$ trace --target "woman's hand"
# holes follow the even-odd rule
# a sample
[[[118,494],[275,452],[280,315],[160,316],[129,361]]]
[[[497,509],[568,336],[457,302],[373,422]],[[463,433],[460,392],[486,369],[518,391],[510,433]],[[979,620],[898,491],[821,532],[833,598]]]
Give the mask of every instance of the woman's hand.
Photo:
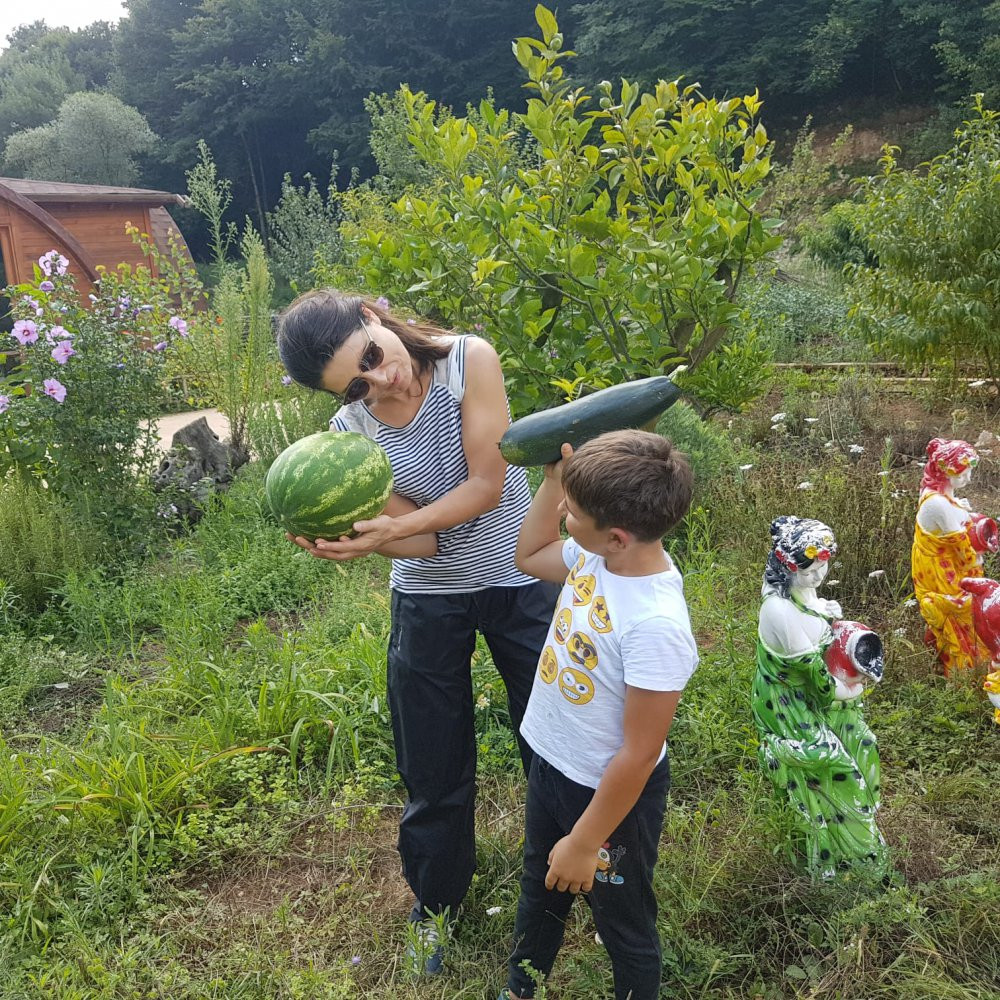
[[[394,525],[394,518],[387,515],[381,515],[373,519],[355,522],[354,529],[357,533],[356,537],[342,536],[338,539],[316,539],[314,543],[300,536],[296,536],[286,533],[288,539],[315,557],[339,561],[347,561],[371,554],[394,541],[399,537]]]

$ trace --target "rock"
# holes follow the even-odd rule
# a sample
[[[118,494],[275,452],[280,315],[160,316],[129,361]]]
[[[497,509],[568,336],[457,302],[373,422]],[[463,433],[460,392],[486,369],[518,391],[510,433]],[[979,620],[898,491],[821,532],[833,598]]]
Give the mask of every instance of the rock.
[[[997,453],[997,448],[1000,447],[1000,438],[995,434],[988,430],[981,431],[974,444],[975,451],[988,455],[992,455]]]

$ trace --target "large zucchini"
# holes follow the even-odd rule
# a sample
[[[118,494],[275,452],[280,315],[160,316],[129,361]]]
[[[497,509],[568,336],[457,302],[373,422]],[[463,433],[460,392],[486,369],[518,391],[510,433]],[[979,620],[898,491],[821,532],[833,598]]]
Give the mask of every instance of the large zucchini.
[[[667,376],[655,376],[609,387],[565,404],[528,415],[512,423],[500,441],[499,448],[506,461],[516,466],[538,466],[560,459],[562,443],[567,442],[575,447],[607,431],[642,427],[652,421],[673,404],[680,395],[680,388]]]

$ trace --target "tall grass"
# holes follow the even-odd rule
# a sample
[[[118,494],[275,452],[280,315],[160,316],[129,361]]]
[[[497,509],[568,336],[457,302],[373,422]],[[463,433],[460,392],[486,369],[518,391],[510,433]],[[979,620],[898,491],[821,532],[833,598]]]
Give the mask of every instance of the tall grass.
[[[501,685],[482,643],[474,654],[473,682],[480,761],[478,869],[442,980],[415,983],[398,962],[409,902],[394,846],[402,796],[394,766],[384,670],[388,617],[385,564],[377,559],[343,566],[312,559],[287,543],[262,509],[260,466],[251,466],[190,535],[130,574],[71,573],[40,622],[53,639],[23,639],[0,666],[10,706],[0,723],[0,996],[103,1000],[125,996],[188,998],[490,998],[502,984],[520,872],[523,788]],[[671,548],[682,568],[701,657],[671,733],[672,788],[656,878],[664,951],[664,996],[736,1000],[904,1000],[1000,996],[1000,808],[995,790],[1000,748],[979,691],[940,679],[921,644],[919,617],[904,604],[914,481],[896,449],[880,453],[886,428],[874,421],[859,457],[812,439],[806,425],[786,432],[780,451],[750,446],[753,412],[735,423],[739,446],[702,427],[680,427],[705,474],[698,505]],[[882,824],[891,848],[894,873],[884,885],[859,878],[829,886],[813,885],[785,849],[790,819],[758,771],[749,696],[760,585],[771,517],[786,512],[818,516],[832,525],[840,542],[835,593],[847,614],[878,625],[889,649],[885,680],[867,699],[867,715],[880,741],[884,783]],[[576,906],[564,949],[545,991],[551,1000],[610,994],[610,970],[585,906]],[[71,727],[52,726],[53,682],[86,689]]]

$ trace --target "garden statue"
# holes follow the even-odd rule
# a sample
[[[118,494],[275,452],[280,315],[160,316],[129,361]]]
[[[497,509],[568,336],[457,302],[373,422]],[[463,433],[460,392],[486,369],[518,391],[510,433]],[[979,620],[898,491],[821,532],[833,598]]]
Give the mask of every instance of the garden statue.
[[[880,783],[880,764],[875,737],[863,718],[861,697],[865,684],[881,680],[883,661],[881,640],[857,622],[843,622],[840,604],[817,596],[837,547],[831,528],[816,520],[783,515],[771,524],[772,548],[764,574],[752,706],[760,741],[759,758],[778,794],[792,805],[809,870],[825,879],[858,863],[882,862],[885,845],[876,822]]]
[[[979,457],[973,447],[964,441],[935,438],[927,446],[927,461],[921,485],[911,556],[911,573],[921,613],[927,625],[925,640],[936,650],[946,676],[985,664],[990,660],[989,651],[977,635],[972,618],[972,599],[961,587],[962,578],[983,578],[982,558],[985,551],[996,552],[998,547],[997,524],[992,519],[971,511],[968,501],[955,497],[955,492],[968,484]]]
[[[971,596],[973,626],[978,637],[990,654],[990,671],[985,679],[984,688],[994,708],[994,721],[1000,725],[1000,583],[991,579],[979,577],[972,577],[961,580],[961,589]]]

